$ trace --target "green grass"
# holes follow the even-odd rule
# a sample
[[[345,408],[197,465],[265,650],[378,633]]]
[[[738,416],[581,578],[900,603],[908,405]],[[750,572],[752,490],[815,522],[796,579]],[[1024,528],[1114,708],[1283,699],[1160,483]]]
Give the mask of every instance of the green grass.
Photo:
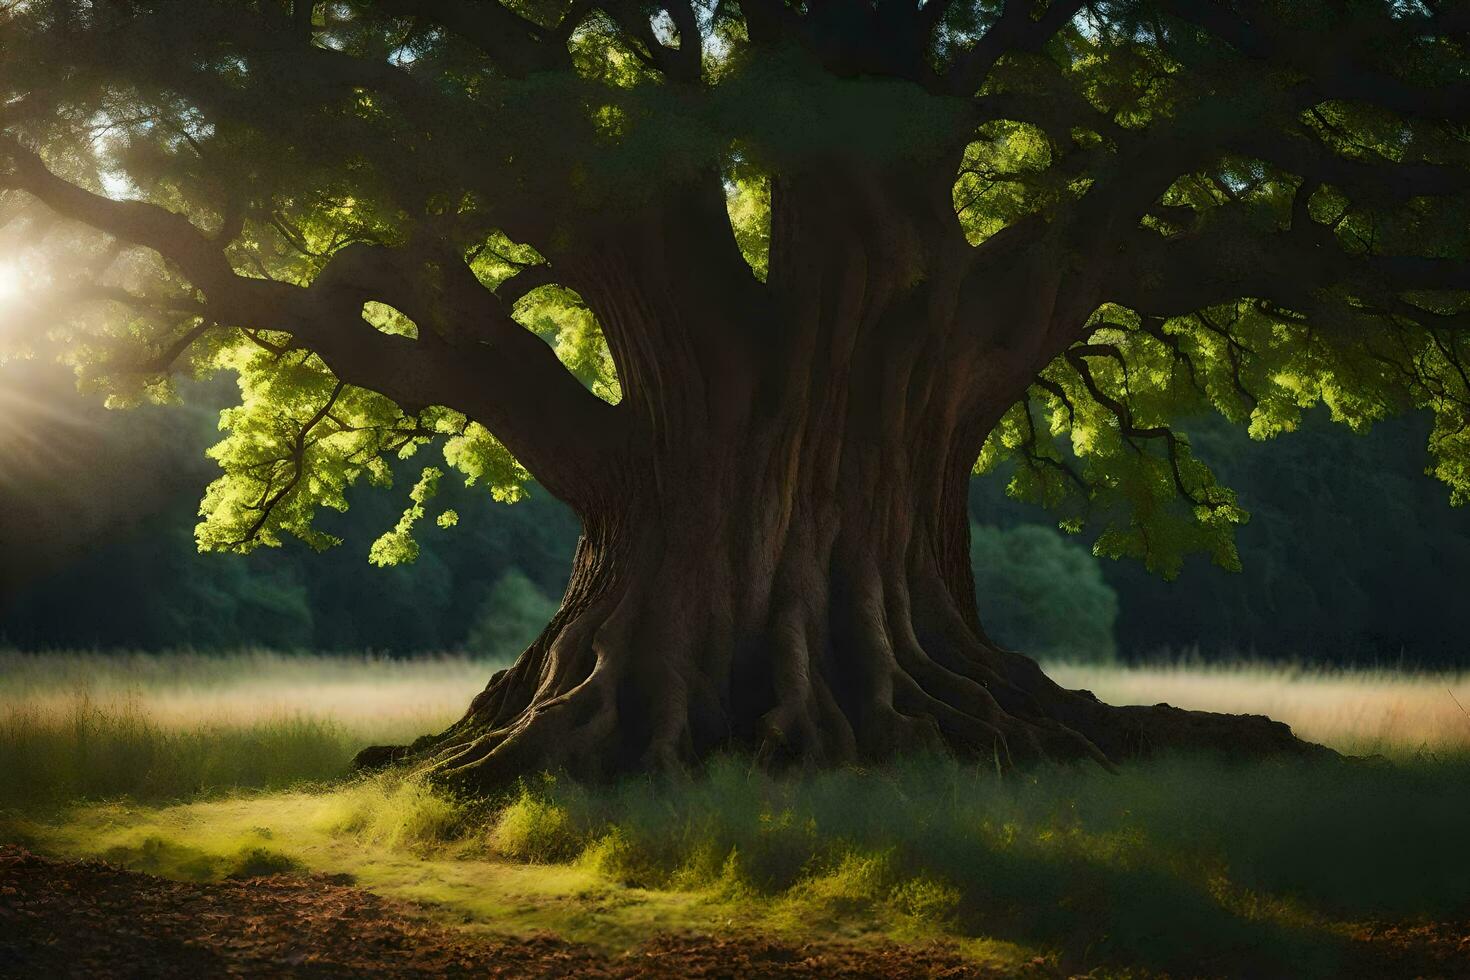
[[[635,780],[597,790],[544,778],[500,799],[459,799],[393,774],[315,791],[240,797],[166,807],[95,804],[52,819],[15,820],[0,832],[56,854],[97,855],[152,872],[202,879],[301,867],[350,876],[366,887],[429,905],[450,920],[488,931],[522,934],[542,930],[619,949],[657,930],[753,929],[794,938],[945,938],[982,957],[1012,964],[1043,954],[1063,970],[1136,967],[1209,975],[1341,976],[1345,923],[1380,918],[1453,917],[1470,911],[1463,829],[1470,802],[1470,759],[1463,756],[1390,765],[1223,764],[1178,758],[1130,767],[1117,777],[1088,768],[1059,768],[1006,777],[946,760],[913,760],[899,767],[772,778],[735,759],[720,760],[692,781]]]
[[[8,777],[0,780],[0,811],[124,797],[149,802],[184,800],[235,789],[271,790],[343,776],[353,753],[366,744],[400,744],[449,725],[500,664],[461,657],[391,660],[367,656],[292,656],[254,650],[225,655],[62,652],[31,654],[0,650],[0,758]],[[1135,668],[1054,665],[1050,669],[1064,683],[1087,687],[1113,703],[1168,701],[1184,706],[1235,712],[1263,712],[1291,723],[1303,735],[1351,752],[1375,752],[1397,757],[1470,751],[1470,675],[1327,670],[1245,664],[1217,667],[1193,664]]]
[[[1332,971],[1334,938],[1328,920],[1456,914],[1470,909],[1470,864],[1464,852],[1464,826],[1470,811],[1470,757],[1380,766],[1309,766],[1287,763],[1236,766],[1179,758],[1130,767],[1117,778],[1091,768],[1050,770],[1006,778],[944,760],[915,761],[890,770],[833,772],[786,780],[768,778],[733,760],[718,764],[698,780],[663,787],[640,781],[598,793],[555,781],[528,787],[489,822],[491,845],[508,838],[514,857],[578,855],[615,879],[644,887],[731,889],[799,904],[803,915],[834,920],[852,908],[888,906],[889,910],[967,935],[983,934],[1058,950],[1067,965],[1083,969],[1097,962],[1137,962],[1170,969],[1246,968],[1272,973]],[[527,826],[539,828],[541,839],[526,847]]]
[[[226,655],[61,652],[36,655],[0,650],[0,810],[62,805],[74,801],[126,798],[149,802],[180,800],[237,789],[272,790],[344,776],[353,753],[368,743],[402,743],[451,723],[498,664],[456,657],[401,661],[363,656],[293,656],[257,651]]]
[[[418,902],[466,928],[517,934],[545,930],[614,948],[630,946],[653,931],[749,929],[800,938],[943,938],[978,958],[1013,966],[1039,954],[1069,971],[1146,969],[1256,976],[1340,975],[1346,922],[1470,915],[1470,862],[1463,843],[1470,802],[1470,724],[1447,712],[1444,731],[1395,721],[1404,711],[1441,701],[1462,677],[1172,668],[1161,675],[1174,699],[1250,711],[1249,694],[1276,677],[1275,709],[1296,707],[1343,745],[1385,749],[1395,762],[1312,766],[1283,762],[1234,766],[1182,757],[1129,766],[1116,776],[1088,766],[1005,775],[936,758],[890,768],[772,777],[737,759],[719,760],[695,778],[590,788],[546,776],[497,799],[458,799],[396,775],[337,783],[353,750],[370,741],[397,741],[448,723],[491,668],[452,657],[421,664],[249,654],[237,658],[39,657],[0,653],[0,812],[0,836],[56,854],[101,856],[152,872],[202,879],[306,869],[349,875],[365,887]],[[1100,696],[1133,691],[1146,701],[1146,670],[1089,676]],[[1331,708],[1331,698],[1359,697],[1357,707]]]
[[[286,717],[244,725],[202,723],[184,732],[163,727],[136,707],[98,704],[80,695],[64,715],[44,717],[15,706],[0,713],[0,770],[0,810],[62,805],[74,801],[127,797],[147,802],[185,799],[225,788],[283,789],[305,782],[341,777],[359,743],[335,722],[313,717]]]

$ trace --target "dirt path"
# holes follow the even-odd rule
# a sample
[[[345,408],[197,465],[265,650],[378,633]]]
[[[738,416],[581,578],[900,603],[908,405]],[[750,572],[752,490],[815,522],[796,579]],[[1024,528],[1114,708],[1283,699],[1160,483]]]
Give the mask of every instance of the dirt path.
[[[754,938],[658,937],[628,954],[615,957],[550,938],[480,941],[429,922],[411,906],[318,876],[279,875],[209,884],[183,883],[122,869],[102,862],[56,862],[8,845],[0,848],[0,977],[211,977],[231,974],[256,977],[435,976],[516,977],[781,977],[960,978],[996,976],[939,949],[906,947],[796,946]]]

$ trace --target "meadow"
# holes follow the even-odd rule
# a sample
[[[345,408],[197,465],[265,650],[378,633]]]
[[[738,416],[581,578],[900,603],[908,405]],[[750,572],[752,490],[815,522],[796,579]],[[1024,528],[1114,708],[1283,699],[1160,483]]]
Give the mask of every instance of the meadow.
[[[178,800],[218,791],[275,789],[342,776],[353,753],[365,744],[399,744],[449,725],[501,662],[449,655],[405,660],[371,656],[318,656],[249,651],[231,654],[54,652],[39,654],[0,650],[0,753],[7,775],[0,783],[0,809],[125,797],[146,802]],[[1291,724],[1298,734],[1348,753],[1398,758],[1470,751],[1470,673],[1438,673],[1381,669],[1342,669],[1240,662],[1218,666],[1184,659],[1136,667],[1051,663],[1047,670],[1066,686],[1088,688],[1110,703],[1168,703],[1215,711],[1267,714]]]
[[[1365,925],[1470,913],[1470,863],[1462,836],[1470,795],[1470,675],[1187,663],[1131,668],[1049,664],[1056,678],[1110,700],[1270,713],[1308,737],[1375,760],[1325,767],[1283,762],[1247,765],[1168,757],[1110,774],[1088,766],[1004,774],[943,759],[916,759],[895,767],[772,778],[739,759],[720,760],[695,777],[588,788],[548,776],[491,799],[459,799],[396,774],[344,780],[347,759],[363,744],[404,740],[449,724],[497,665],[458,656],[409,661],[246,652],[231,656],[0,652],[0,838],[62,856],[103,856],[128,866],[195,880],[300,869],[347,875],[365,887],[412,901],[468,930],[519,935],[542,930],[615,949],[662,930],[751,930],[800,938],[939,939],[1000,968],[1040,962],[1060,972],[1161,970],[1190,975],[1336,976]]]
[[[343,776],[354,753],[366,743],[402,743],[451,723],[499,664],[457,656],[399,660],[370,656],[308,656],[249,650],[235,654],[51,652],[42,655],[0,650],[0,754],[8,774],[0,783],[0,807],[28,807],[121,797],[144,801],[174,800],[222,790],[276,789]]]

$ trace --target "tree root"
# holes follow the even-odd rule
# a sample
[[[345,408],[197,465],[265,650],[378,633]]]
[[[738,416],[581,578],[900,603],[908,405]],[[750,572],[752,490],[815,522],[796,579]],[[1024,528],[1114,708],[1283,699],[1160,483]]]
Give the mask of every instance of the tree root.
[[[919,753],[944,753],[1007,770],[1043,762],[1091,762],[1112,771],[1129,762],[1175,752],[1248,760],[1278,757],[1325,761],[1340,758],[1333,750],[1297,738],[1286,724],[1258,715],[1231,715],[1181,709],[1169,705],[1113,706],[1098,701],[1087,691],[1067,691],[1045,680],[1049,688],[1036,691],[1037,715],[1008,713],[985,686],[930,665],[915,676],[899,667],[885,679],[890,698],[874,698],[858,708],[841,705],[822,675],[805,676],[782,688],[778,703],[762,714],[744,739],[733,736],[717,743],[695,738],[687,698],[632,726],[641,734],[633,739],[620,729],[619,696],[611,673],[595,673],[567,692],[541,700],[502,725],[477,722],[473,713],[442,735],[423,737],[410,746],[371,746],[353,759],[354,770],[370,771],[407,763],[433,781],[479,790],[491,789],[540,771],[562,771],[581,779],[598,781],[632,771],[678,771],[693,768],[714,752],[747,751],[767,769],[812,768],[889,760]]]
[[[917,754],[945,753],[1005,770],[1045,761],[1094,763],[1112,771],[1128,761],[1174,751],[1247,759],[1277,756],[1330,760],[1336,753],[1296,738],[1286,725],[1261,716],[1216,714],[1161,705],[1113,707],[1085,692],[1062,689],[1029,658],[997,648],[970,629],[939,585],[921,580],[927,602],[915,609],[904,576],[884,576],[871,568],[843,579],[844,592],[822,588],[816,575],[771,607],[758,633],[742,642],[731,625],[727,607],[705,618],[684,616],[667,606],[681,583],[670,578],[566,608],[514,666],[497,674],[456,726],[407,746],[371,746],[358,754],[353,767],[364,771],[408,763],[432,780],[487,791],[541,771],[559,771],[593,782],[632,772],[686,771],[717,753],[748,753],[767,769],[814,768],[881,762]]]

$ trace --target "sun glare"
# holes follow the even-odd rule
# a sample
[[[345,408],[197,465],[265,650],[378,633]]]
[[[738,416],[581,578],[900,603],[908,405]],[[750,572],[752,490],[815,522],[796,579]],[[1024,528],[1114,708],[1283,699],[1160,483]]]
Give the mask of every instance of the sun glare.
[[[27,268],[17,258],[0,258],[0,363],[5,363],[5,346],[16,341],[15,326],[28,318],[26,311],[35,298],[31,293],[35,285]]]
[[[20,268],[12,262],[0,261],[0,301],[8,300],[18,295],[22,290],[22,274]]]

